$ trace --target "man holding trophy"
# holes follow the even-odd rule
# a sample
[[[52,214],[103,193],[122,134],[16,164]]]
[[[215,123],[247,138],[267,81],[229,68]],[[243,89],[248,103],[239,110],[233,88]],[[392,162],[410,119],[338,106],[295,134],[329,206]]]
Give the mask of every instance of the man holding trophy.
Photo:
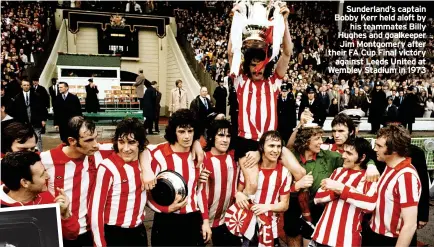
[[[236,91],[240,110],[238,116],[238,138],[236,146],[235,158],[239,160],[241,168],[246,180],[244,194],[252,200],[256,192],[259,171],[258,165],[253,162],[254,158],[250,151],[256,151],[258,147],[258,142],[264,132],[277,129],[277,100],[283,76],[285,75],[293,48],[288,26],[287,18],[289,14],[289,10],[284,2],[276,1],[243,0],[237,2],[232,10],[234,14],[228,48],[228,54],[232,77]],[[291,152],[283,147],[282,154],[282,163],[294,176],[297,181],[305,174],[304,170]],[[274,69],[274,60],[280,52],[281,44],[283,44],[283,49]],[[242,49],[244,60],[241,66]]]

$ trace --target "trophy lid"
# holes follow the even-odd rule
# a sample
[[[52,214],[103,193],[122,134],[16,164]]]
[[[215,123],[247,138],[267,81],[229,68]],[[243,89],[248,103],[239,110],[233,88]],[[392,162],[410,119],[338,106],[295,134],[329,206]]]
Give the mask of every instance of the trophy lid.
[[[157,182],[155,186],[151,191],[152,199],[155,203],[161,206],[167,206],[171,205],[174,201],[177,195],[180,194],[183,200],[187,196],[188,192],[187,184],[182,176],[178,172],[167,170],[162,172],[157,175]]]

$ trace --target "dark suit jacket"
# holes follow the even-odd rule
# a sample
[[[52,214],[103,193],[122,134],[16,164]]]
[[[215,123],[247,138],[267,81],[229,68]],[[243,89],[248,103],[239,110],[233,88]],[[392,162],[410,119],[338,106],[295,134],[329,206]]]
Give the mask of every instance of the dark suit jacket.
[[[326,92],[324,96],[321,91],[318,95],[318,98],[323,107],[327,109],[329,108],[331,102],[330,101],[329,94]]]
[[[191,103],[190,105],[190,109],[196,114],[196,118],[198,122],[199,128],[203,130],[204,129],[208,126],[208,115],[214,112],[214,109],[212,108],[211,101],[207,98],[206,98],[208,106],[208,109],[206,108],[201,99],[202,98],[199,94]]]
[[[30,123],[33,127],[38,128],[42,128],[42,121],[47,121],[48,115],[47,109],[44,105],[42,99],[32,90],[30,90],[30,103],[31,119],[28,119],[27,108],[24,97],[24,93],[22,91],[16,95],[14,103],[12,107],[12,116],[17,120],[21,122],[26,124]]]
[[[155,118],[156,106],[156,89],[151,86],[148,86],[146,90],[143,97],[143,116],[146,117],[147,120],[152,120]]]
[[[294,97],[290,92],[284,102],[280,94],[279,97],[277,101],[278,121],[278,130],[281,134],[284,139],[285,142],[288,141],[290,133],[292,133],[293,128],[296,127],[297,118],[296,107],[296,103]]]
[[[317,98],[315,98],[311,106],[310,107],[309,102],[307,98],[303,99],[300,105],[298,115],[298,119],[300,119],[300,116],[307,106],[308,107],[314,118],[314,122],[319,124],[325,119],[326,115],[325,108],[324,110],[321,106],[321,104]]]
[[[388,109],[386,106],[385,118],[385,122],[394,122],[398,121],[398,110],[396,106],[392,104]]]
[[[155,96],[156,94],[155,103],[155,111],[157,114],[158,117],[160,115],[160,111],[161,105],[160,105],[162,93],[161,95],[160,91],[156,90],[155,91]]]
[[[394,98],[396,99],[393,100],[393,104],[399,108],[401,105],[400,97],[398,96]],[[404,101],[404,97],[405,98],[403,95],[402,101]]]
[[[53,86],[52,84],[49,88],[49,94],[51,98],[51,103],[53,108],[56,100],[56,92],[53,87]],[[56,84],[57,89],[57,93],[59,94],[58,85]]]
[[[415,122],[416,114],[418,106],[418,97],[414,94],[407,94],[402,103],[399,109],[399,116],[400,120],[404,123],[413,123]]]
[[[45,106],[47,108],[51,107],[50,106],[50,98],[48,93],[45,87],[38,85],[37,89],[33,90],[40,96],[42,102]]]
[[[69,119],[75,116],[82,116],[81,104],[77,96],[69,92],[65,100],[62,98],[62,94],[58,94],[58,95],[55,102],[54,109],[54,125],[64,126],[68,123]]]
[[[214,92],[213,95],[214,100],[215,98],[216,104],[216,111],[220,113],[222,113],[226,115],[226,100],[228,93],[227,89],[225,87],[221,87],[220,86],[216,87]]]

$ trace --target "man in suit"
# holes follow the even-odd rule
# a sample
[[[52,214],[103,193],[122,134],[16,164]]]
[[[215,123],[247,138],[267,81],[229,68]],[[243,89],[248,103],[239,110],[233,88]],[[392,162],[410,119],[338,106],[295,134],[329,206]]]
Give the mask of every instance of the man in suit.
[[[142,102],[143,102],[143,115],[145,123],[145,128],[146,128],[148,132],[147,134],[151,135],[155,133],[152,132],[152,126],[154,122],[156,107],[156,92],[155,88],[152,87],[151,83],[147,80],[146,79],[145,84],[146,89],[145,91]]]
[[[53,110],[56,100],[57,96],[59,93],[59,91],[57,83],[57,78],[52,78],[51,80],[52,84],[49,88],[49,94],[51,98],[51,106]]]
[[[152,84],[156,91],[156,98],[155,117],[154,121],[155,125],[155,132],[159,133],[159,121],[161,105],[160,104],[162,95],[160,91],[159,92],[159,87],[156,81],[153,81]]]
[[[169,109],[170,115],[176,111],[180,109],[188,109],[189,107],[187,95],[187,91],[182,88],[182,80],[178,79],[176,82],[176,86],[175,88],[171,90],[170,100],[169,105]]]
[[[216,105],[216,112],[224,114],[226,117],[226,100],[228,95],[228,91],[226,87],[224,87],[224,82],[222,81],[218,82],[219,86],[215,88],[215,90],[213,94],[213,98],[215,99]]]
[[[398,111],[397,107],[393,104],[392,96],[389,96],[387,102],[388,100],[388,104],[386,108],[384,119],[384,125],[389,125],[387,124],[392,123],[398,121]]]
[[[212,107],[211,102],[207,97],[208,91],[206,87],[201,87],[200,91],[200,95],[199,95],[191,102],[190,109],[191,110],[195,113],[196,120],[198,121],[198,125],[199,132],[197,132],[205,136],[205,131],[208,125],[208,115],[212,113],[213,111]]]
[[[36,93],[41,98],[41,102],[44,104],[47,109],[50,107],[50,98],[48,93],[45,87],[39,85],[39,80],[37,79],[35,80],[33,80],[33,89]]]
[[[321,86],[319,95],[318,96],[320,102],[322,107],[325,107],[323,108],[328,109],[330,105],[331,101],[330,103],[329,93],[328,95],[326,86]]]
[[[399,108],[404,100],[405,96],[404,98],[404,91],[402,90],[399,91],[399,96],[395,97],[394,102],[393,100],[393,104]]]
[[[432,84],[427,88],[428,93],[428,97],[434,97],[434,82],[430,83]]]
[[[339,91],[339,87],[340,88],[338,84],[334,84],[332,90],[328,92],[328,97],[329,95],[330,102],[332,102],[333,98],[336,98],[338,103],[338,111],[339,113],[341,109],[340,108],[341,96]]]
[[[134,85],[136,88],[136,92],[138,99],[139,97],[140,103],[140,109],[143,109],[143,99],[145,91],[145,81],[146,79],[143,73],[143,69],[140,69],[139,71],[139,75],[137,76],[136,81],[134,84]]]
[[[415,123],[416,114],[416,110],[419,104],[419,100],[416,94],[416,88],[412,86],[411,86],[409,87],[408,88],[407,93],[403,100],[399,109],[399,118],[403,126],[409,130],[410,134],[412,134],[412,124]]]
[[[301,102],[298,114],[299,120],[301,115],[306,108],[309,108],[310,111],[313,115],[314,121],[312,122],[316,123],[322,127],[324,122],[327,115],[326,113],[326,109],[321,109],[321,104],[319,100],[315,98],[316,91],[315,88],[310,87],[306,89],[307,96],[308,95],[306,100],[306,98]]]
[[[54,125],[56,129],[60,131],[60,137],[63,142],[67,143],[68,133],[66,133],[68,123],[69,119],[75,116],[82,116],[82,111],[80,102],[77,96],[69,92],[69,85],[65,82],[58,82],[59,93],[56,99],[54,110]]]
[[[375,89],[371,92],[370,96],[371,100],[369,110],[368,122],[371,123],[371,134],[376,134],[380,128],[381,122],[382,122],[382,118],[384,115],[387,104],[386,97],[386,95],[382,89],[382,83],[378,81],[375,84]]]
[[[291,91],[292,91],[292,84],[282,84],[281,89],[281,93],[277,101],[278,125],[277,129],[281,135],[283,140],[287,143],[293,131],[292,131],[296,126],[297,119],[296,108],[295,98]]]
[[[26,80],[23,80],[21,86],[23,90],[15,96],[13,107],[13,112],[12,116],[17,120],[23,123],[32,125],[36,134],[38,138],[37,146],[39,151],[43,151],[42,149],[42,145],[41,130],[45,127],[48,116],[47,108],[46,108],[42,98],[35,92],[31,89],[30,82]]]

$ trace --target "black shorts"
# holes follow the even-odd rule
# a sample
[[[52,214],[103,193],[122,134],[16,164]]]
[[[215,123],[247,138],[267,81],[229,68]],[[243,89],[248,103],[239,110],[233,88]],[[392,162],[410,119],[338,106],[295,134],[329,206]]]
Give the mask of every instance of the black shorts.
[[[299,235],[306,239],[310,239],[315,229],[311,226],[304,220],[300,218],[301,214],[301,209],[299,205],[298,198],[298,194],[291,194],[291,196],[288,210],[284,214],[284,230],[286,235],[290,237],[295,237]],[[311,204],[310,208],[313,224],[316,225],[324,210],[324,205],[319,205]]]
[[[243,137],[237,137],[236,140],[234,147],[235,149],[235,160],[237,161],[241,158],[245,156],[247,152],[252,151],[257,151],[259,146],[259,142],[254,140],[242,138]]]

